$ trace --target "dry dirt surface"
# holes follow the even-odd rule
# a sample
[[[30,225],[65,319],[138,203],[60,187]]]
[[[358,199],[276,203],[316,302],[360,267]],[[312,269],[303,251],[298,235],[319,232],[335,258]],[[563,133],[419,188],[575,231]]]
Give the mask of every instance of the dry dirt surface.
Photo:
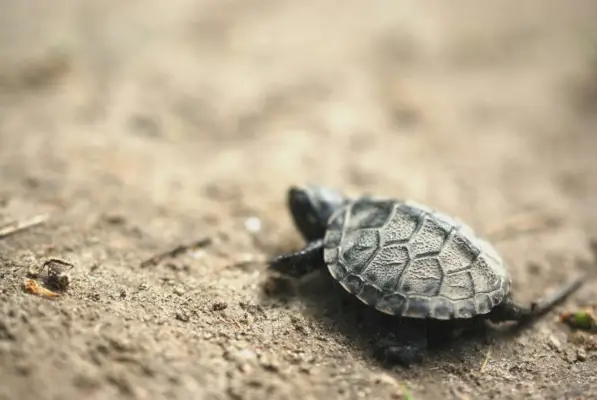
[[[48,220],[0,239],[0,399],[490,399],[597,399],[597,336],[579,335],[557,321],[558,313],[596,304],[597,296],[595,249],[597,241],[597,1],[318,1],[199,0],[147,1],[1,0],[0,5],[0,226],[46,214]],[[267,271],[267,258],[303,246],[285,205],[286,190],[291,184],[307,182],[331,185],[351,194],[369,193],[414,199],[460,218],[493,239],[510,266],[515,296],[521,303],[531,301],[581,273],[589,273],[585,286],[565,303],[529,328],[511,334],[498,327],[466,332],[424,353],[424,361],[409,368],[384,364],[374,356],[375,342],[400,332],[400,323],[364,306],[341,290],[325,270],[299,280],[284,280]],[[68,291],[53,299],[32,295],[23,288],[28,275],[52,257],[73,264]]]

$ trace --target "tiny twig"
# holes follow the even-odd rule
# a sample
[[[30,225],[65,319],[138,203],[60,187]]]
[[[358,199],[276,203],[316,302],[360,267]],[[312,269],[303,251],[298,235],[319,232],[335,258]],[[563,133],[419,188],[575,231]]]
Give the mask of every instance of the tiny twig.
[[[14,221],[1,227],[0,228],[0,239],[2,239],[9,236],[25,230],[36,226],[46,222],[49,216],[46,214],[41,214],[22,220]]]
[[[141,268],[144,268],[155,265],[167,258],[173,258],[178,256],[190,250],[195,249],[206,247],[212,244],[212,238],[204,238],[190,244],[184,245],[179,245],[172,249],[162,253],[157,254],[142,262],[140,265]]]
[[[485,357],[483,361],[480,369],[480,373],[484,373],[490,357],[491,355],[491,347],[489,347],[486,353]]]

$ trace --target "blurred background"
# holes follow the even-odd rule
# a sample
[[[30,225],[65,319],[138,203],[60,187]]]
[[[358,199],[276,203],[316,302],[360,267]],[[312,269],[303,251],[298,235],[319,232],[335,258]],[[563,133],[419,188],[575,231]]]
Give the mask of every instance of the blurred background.
[[[592,393],[594,358],[575,359],[578,349],[550,318],[514,343],[502,343],[492,351],[496,360],[484,375],[472,377],[487,350],[486,342],[433,358],[429,365],[408,371],[383,372],[358,343],[369,340],[363,333],[338,330],[338,301],[311,298],[285,302],[261,299],[260,285],[268,279],[263,259],[302,245],[286,211],[285,192],[290,184],[310,182],[334,186],[351,194],[372,193],[413,199],[454,215],[486,234],[501,232],[497,246],[510,264],[517,296],[527,302],[580,270],[578,260],[593,262],[597,230],[597,1],[523,1],[332,1],[194,0],[146,1],[0,0],[0,224],[46,212],[52,216],[45,225],[0,242],[4,267],[0,335],[0,399],[134,398],[346,398],[403,396],[399,383],[406,382],[418,398],[551,398]],[[72,295],[53,303],[24,294],[19,286],[25,270],[53,255],[74,263]],[[140,270],[139,263],[156,252],[206,236],[216,238],[213,248],[181,256],[168,265]],[[526,235],[502,234],[527,225],[529,215],[552,226]],[[588,282],[576,302],[588,305],[595,297],[597,285]],[[212,305],[225,300],[226,308],[216,312]],[[321,307],[325,319],[309,313]],[[509,369],[524,364],[525,374]],[[275,358],[275,368],[262,360]]]

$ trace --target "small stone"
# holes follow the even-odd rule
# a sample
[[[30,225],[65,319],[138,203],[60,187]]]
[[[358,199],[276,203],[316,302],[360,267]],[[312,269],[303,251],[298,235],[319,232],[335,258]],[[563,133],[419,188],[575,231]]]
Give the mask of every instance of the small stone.
[[[562,351],[562,346],[560,341],[553,335],[550,335],[548,339],[548,346],[555,351],[559,353]]]
[[[288,355],[288,361],[293,364],[297,365],[301,364],[304,360],[304,359],[303,355],[297,352],[290,352]]]
[[[147,283],[144,282],[142,283],[138,286],[138,288],[140,291],[147,290],[149,287]]]
[[[577,352],[573,349],[568,349],[566,352],[566,361],[570,363],[573,363],[577,361]]]
[[[587,357],[587,353],[586,352],[583,348],[578,348],[577,351],[576,356],[578,361],[582,361],[580,362],[586,361]]]
[[[185,294],[185,289],[181,287],[177,287],[175,288],[174,289],[174,294],[181,296]]]
[[[35,267],[31,266],[33,267],[29,267],[26,276],[27,274],[27,277],[34,279],[38,277],[39,277],[39,269]]]
[[[228,304],[222,301],[217,301],[219,302],[214,302],[212,305],[212,310],[215,311],[220,311],[225,310],[228,306]]]
[[[183,322],[187,322],[190,320],[190,316],[184,311],[181,310],[176,313],[176,319],[181,321]]]
[[[245,316],[245,321],[247,325],[252,325],[254,323],[255,319],[252,314],[245,313],[244,318]]]
[[[299,368],[299,372],[306,374],[311,374],[312,368],[310,365],[304,364],[306,365],[301,365]]]
[[[246,219],[244,224],[246,230],[252,233],[256,233],[262,230],[262,224],[260,219],[256,217],[251,217]]]
[[[280,366],[279,362],[278,361],[273,355],[263,354],[260,358],[259,362],[262,368],[268,371],[273,372],[279,372]]]
[[[125,299],[127,297],[127,293],[125,289],[121,289],[120,293],[120,297],[121,299]]]

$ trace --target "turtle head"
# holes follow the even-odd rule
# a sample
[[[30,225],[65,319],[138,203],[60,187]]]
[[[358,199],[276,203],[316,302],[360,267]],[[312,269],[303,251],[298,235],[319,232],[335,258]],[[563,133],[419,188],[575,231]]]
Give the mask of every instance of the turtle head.
[[[291,187],[288,192],[288,205],[295,224],[305,240],[310,241],[324,237],[327,223],[334,211],[344,204],[347,200],[345,196],[335,190],[322,186],[309,185],[300,187],[296,186]]]

